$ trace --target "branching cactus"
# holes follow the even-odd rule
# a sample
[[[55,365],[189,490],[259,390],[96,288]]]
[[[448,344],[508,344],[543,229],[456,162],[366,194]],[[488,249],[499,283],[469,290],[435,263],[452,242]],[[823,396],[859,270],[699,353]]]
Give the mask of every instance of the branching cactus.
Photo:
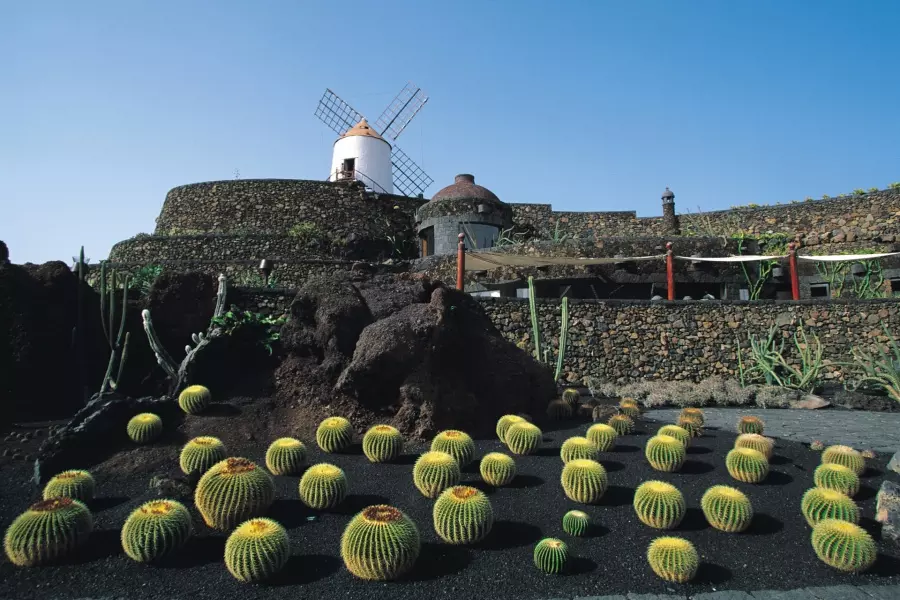
[[[362,446],[363,452],[370,462],[377,463],[389,462],[394,460],[399,457],[403,449],[404,441],[401,433],[395,428],[389,425],[376,425],[369,429],[363,437]]]
[[[316,440],[318,445],[324,452],[331,453],[337,453],[342,451],[349,447],[352,441],[353,431],[351,424],[348,420],[342,417],[335,416],[324,419],[320,424],[316,432]]]
[[[470,436],[462,431],[454,430],[447,430],[439,433],[434,437],[431,446],[432,451],[446,452],[455,458],[462,469],[473,461],[475,456],[475,447],[474,442]]]
[[[341,555],[345,565],[351,573],[360,579],[378,581],[393,580],[407,572],[414,566],[421,549],[420,533],[414,522],[404,513],[395,507],[386,505],[374,505],[366,508],[354,517],[347,526],[341,538]]]
[[[699,555],[692,543],[683,538],[666,536],[655,539],[649,546],[647,557],[650,565],[655,574],[665,581],[676,583],[687,583],[695,577],[699,566]]]
[[[501,487],[510,484],[515,478],[517,471],[516,464],[513,458],[505,454],[496,452],[486,454],[481,461],[479,468],[482,479],[488,484],[497,487]]]
[[[426,498],[436,498],[446,489],[459,483],[461,476],[461,471],[458,463],[455,458],[446,452],[432,451],[422,454],[417,460],[413,469],[413,480],[416,487]]]
[[[79,501],[68,498],[54,498],[35,503],[26,511],[17,517],[8,528],[4,537],[4,550],[11,563],[18,566],[29,567],[52,563],[70,554],[85,543],[93,528],[93,518],[86,506]]]
[[[534,550],[533,557],[535,566],[541,571],[547,574],[559,574],[564,572],[568,565],[569,554],[567,545],[561,540],[554,538],[544,538],[536,546]]]
[[[508,429],[514,424],[520,422],[525,422],[525,419],[517,415],[508,414],[501,417],[498,421],[496,427],[496,432],[498,437],[501,442],[506,443],[505,435]]]
[[[160,417],[152,413],[142,413],[133,417],[128,423],[126,428],[128,436],[135,442],[139,444],[145,444],[150,443],[160,436],[163,430],[163,423]]]
[[[730,486],[716,485],[709,488],[704,494],[701,500],[701,507],[706,519],[713,528],[728,533],[735,533],[744,531],[750,526],[754,514],[751,502],[748,497],[739,490]]]
[[[200,478],[195,491],[195,503],[206,524],[211,528],[224,531],[232,529],[242,522],[255,517],[262,517],[274,501],[275,487],[271,476],[256,464],[246,458],[232,457],[215,464]]]
[[[635,491],[633,506],[639,520],[646,525],[658,529],[672,529],[680,523],[686,513],[686,503],[680,490],[668,483],[660,481],[648,481],[639,485]]]
[[[594,504],[600,501],[608,486],[608,478],[605,468],[598,462],[586,459],[575,459],[565,464],[561,476],[561,482],[565,495],[571,500],[584,504]]]
[[[295,475],[302,472],[305,464],[307,454],[307,450],[304,444],[299,440],[289,437],[284,437],[275,440],[267,450],[265,458],[266,466],[273,475]]]
[[[186,413],[194,415],[202,413],[211,404],[212,398],[209,389],[201,385],[191,385],[182,390],[178,397],[178,403],[180,408]]]
[[[95,492],[95,481],[89,472],[84,470],[68,470],[57,474],[50,479],[43,490],[42,496],[45,501],[53,498],[66,497],[81,501],[87,503],[93,500]]]
[[[532,454],[540,448],[542,442],[543,436],[541,429],[529,422],[514,423],[506,432],[506,442],[509,449],[512,453],[519,455],[527,455]]]
[[[561,448],[560,455],[563,462],[566,463],[572,460],[579,459],[599,460],[600,452],[596,445],[586,437],[574,436],[564,441]]]
[[[218,438],[210,436],[199,436],[189,441],[180,452],[179,462],[182,472],[189,475],[195,474],[200,475],[208,471],[213,465],[227,459],[227,448]]]
[[[486,495],[478,489],[468,486],[455,486],[444,491],[436,500],[433,511],[433,520],[436,533],[446,542],[452,544],[474,544],[484,539],[492,528],[494,519],[492,506]]]
[[[865,460],[860,452],[848,446],[842,445],[833,445],[825,449],[822,455],[822,463],[838,464],[850,468],[859,476],[863,475],[866,469]]]
[[[827,519],[836,519],[858,524],[860,515],[858,507],[850,497],[838,491],[815,487],[806,491],[801,500],[801,510],[808,524],[812,527],[822,520]]]
[[[816,524],[812,533],[811,540],[813,548],[818,558],[831,567],[846,573],[859,573],[867,570],[875,563],[877,556],[877,547],[872,537],[863,529],[856,524],[845,521],[833,519],[825,519]]]
[[[684,444],[676,438],[668,435],[656,435],[648,440],[645,450],[645,455],[652,468],[659,471],[668,472],[674,472],[679,470],[682,466],[686,457],[686,450]]]
[[[192,533],[192,523],[190,514],[185,506],[173,500],[151,500],[132,512],[126,520],[121,531],[121,541],[125,554],[137,562],[153,562],[172,555],[185,545]]]
[[[343,501],[346,496],[348,488],[347,480],[344,471],[337,466],[327,463],[322,463],[311,466],[304,474],[299,483],[299,492],[301,501],[311,508],[319,510],[326,510],[334,508]]]
[[[254,518],[240,524],[228,538],[225,545],[225,564],[229,572],[240,582],[255,582],[267,580],[283,569],[290,556],[290,541],[286,529],[278,522],[267,518]]]
[[[842,465],[831,463],[825,463],[818,466],[814,472],[814,483],[816,487],[838,491],[852,498],[858,493],[860,486],[860,480],[857,474],[851,469]]]
[[[597,423],[588,428],[585,436],[597,447],[600,452],[607,452],[613,450],[618,434],[616,430],[609,425],[602,423]]]

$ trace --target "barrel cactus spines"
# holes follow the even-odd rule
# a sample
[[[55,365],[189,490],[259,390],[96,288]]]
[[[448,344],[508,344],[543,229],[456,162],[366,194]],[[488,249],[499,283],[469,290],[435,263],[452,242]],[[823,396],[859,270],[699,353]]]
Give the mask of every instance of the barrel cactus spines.
[[[607,452],[613,449],[618,435],[617,431],[612,427],[604,423],[597,423],[588,428],[585,436],[597,447],[600,452]]]
[[[735,445],[736,448],[751,448],[760,452],[765,456],[767,460],[771,459],[774,449],[774,440],[759,434],[749,433],[747,434],[741,434],[736,438]]]
[[[705,415],[700,408],[692,407],[684,407],[680,412],[680,416],[685,416],[693,419],[699,421],[701,426],[705,424]]]
[[[344,471],[335,465],[327,463],[320,463],[310,467],[301,478],[299,484],[299,493],[301,501],[311,508],[319,510],[326,510],[334,508],[342,502],[347,495],[348,485]]]
[[[546,412],[549,418],[555,420],[561,420],[570,419],[573,414],[573,408],[570,404],[563,400],[554,400],[548,403]]]
[[[501,417],[498,421],[496,427],[496,432],[498,437],[501,442],[506,443],[505,435],[508,429],[514,424],[520,422],[525,422],[525,419],[517,415],[508,414]]]
[[[809,444],[810,450],[817,452],[822,452],[825,448],[825,443],[820,440],[815,440]]]
[[[231,457],[217,463],[204,473],[198,482],[195,492],[195,503],[206,524],[211,528],[224,531],[232,529],[242,522],[255,517],[262,517],[274,501],[275,489],[272,477],[255,463],[245,458]]]
[[[726,467],[731,477],[738,481],[746,483],[760,483],[765,479],[769,471],[769,464],[764,455],[760,452],[751,448],[733,448],[726,456]]]
[[[533,556],[535,566],[541,571],[547,574],[559,574],[565,571],[568,565],[569,554],[568,547],[563,541],[555,538],[545,538],[538,542],[534,549]]]
[[[268,448],[265,457],[266,466],[273,475],[295,475],[302,472],[306,460],[307,452],[306,446],[299,440],[289,437],[284,437],[275,440]]]
[[[848,446],[842,445],[832,445],[824,450],[821,460],[823,464],[827,463],[838,464],[850,468],[859,476],[863,475],[866,469],[865,460],[860,452]]]
[[[444,491],[436,500],[433,510],[433,522],[436,533],[446,542],[452,544],[471,544],[479,542],[486,537],[492,528],[494,519],[492,506],[486,495],[478,489],[468,486],[454,486]]]
[[[88,538],[93,528],[93,519],[91,513],[81,501],[66,497],[43,500],[32,505],[11,523],[4,537],[4,550],[10,562],[18,566],[27,567],[49,564],[70,554],[82,545]]]
[[[682,415],[677,418],[676,425],[689,432],[691,437],[701,437],[703,432],[703,421],[694,416]]]
[[[584,504],[593,504],[599,502],[608,487],[608,479],[606,470],[599,462],[587,459],[576,459],[564,464],[561,476],[561,482],[565,495],[571,500]]]
[[[326,453],[337,453],[342,451],[349,447],[352,442],[353,434],[353,429],[351,423],[345,418],[337,416],[333,416],[325,419],[321,422],[316,431],[316,441],[318,446]]]
[[[640,521],[646,525],[658,529],[671,529],[677,526],[682,520],[686,511],[686,504],[682,493],[674,485],[660,481],[648,481],[643,483],[636,488],[633,503],[634,509]]]
[[[852,498],[858,493],[860,486],[860,481],[858,475],[851,469],[842,465],[831,463],[825,463],[818,466],[814,472],[814,483],[816,487],[838,491]]]
[[[131,440],[139,444],[144,444],[152,442],[162,434],[163,428],[163,423],[161,419],[158,415],[151,413],[141,413],[130,419],[127,425],[126,430],[128,435]]]
[[[686,457],[686,450],[684,444],[676,438],[668,435],[656,435],[648,440],[645,450],[645,455],[652,468],[659,471],[668,472],[674,472],[679,470],[682,466]]]
[[[124,523],[121,533],[121,542],[125,554],[137,562],[153,562],[172,555],[185,545],[192,533],[191,515],[184,505],[174,500],[160,499],[144,503],[131,513]]]
[[[186,474],[202,475],[214,465],[227,458],[227,448],[218,438],[210,436],[200,436],[190,440],[182,449],[179,459],[180,469]]]
[[[542,443],[543,435],[542,430],[532,423],[528,422],[515,423],[506,431],[506,443],[511,452],[518,455],[528,455],[533,453],[539,449]]]
[[[737,423],[737,432],[740,434],[745,434],[752,433],[762,435],[764,431],[764,422],[758,417],[749,415],[747,416],[742,416]]]
[[[701,499],[701,508],[706,519],[713,528],[728,533],[736,533],[745,531],[751,524],[754,512],[751,501],[744,493],[733,487],[722,485],[714,485],[705,492]]]
[[[641,414],[641,410],[639,405],[633,398],[624,398],[619,403],[619,411],[633,419],[639,418]]]
[[[668,424],[663,426],[657,431],[657,435],[665,435],[676,438],[683,444],[686,450],[690,445],[692,437],[690,432],[684,428],[677,425]]]
[[[836,519],[855,523],[859,522],[859,510],[855,502],[848,496],[838,491],[814,487],[806,491],[801,500],[801,511],[808,524],[812,526],[824,519]]]
[[[85,470],[68,470],[57,474],[51,478],[43,489],[42,498],[46,500],[59,497],[67,497],[87,503],[93,499],[95,492],[95,481],[89,472]]]
[[[578,390],[573,388],[566,388],[563,392],[562,396],[562,400],[569,404],[574,409],[578,404],[581,396]]]
[[[507,455],[499,452],[492,452],[484,456],[481,461],[479,468],[482,479],[488,484],[497,487],[501,487],[507,485],[513,481],[517,472],[517,468],[514,459]]]
[[[564,516],[562,522],[563,531],[569,535],[580,537],[585,535],[590,528],[591,521],[588,514],[579,510],[570,510]]]
[[[461,476],[461,471],[458,463],[455,458],[446,452],[431,451],[423,454],[417,459],[413,469],[413,481],[415,486],[424,496],[432,499],[436,498],[446,489],[459,483]]]
[[[178,397],[178,403],[180,408],[186,413],[194,415],[201,413],[211,404],[211,393],[205,386],[199,385],[191,385],[182,390]]]
[[[404,513],[395,507],[386,505],[374,505],[366,508],[354,517],[346,527],[341,539],[341,555],[345,565],[350,572],[357,577],[366,580],[382,581],[396,579],[411,569],[419,556],[421,545],[419,530],[413,521]]]
[[[226,568],[237,580],[249,583],[267,580],[279,572],[286,564],[290,556],[290,542],[288,534],[284,527],[276,521],[268,518],[257,517],[241,523],[231,534],[226,541],[224,559]]]
[[[632,432],[634,428],[634,420],[630,417],[624,414],[613,414],[606,423],[616,431],[618,436],[623,436]]]
[[[819,559],[833,568],[846,573],[859,573],[867,570],[875,563],[877,556],[877,548],[873,539],[866,531],[856,524],[836,519],[826,519],[817,523],[813,529],[811,540],[813,548]]]
[[[389,462],[399,457],[402,452],[404,443],[403,437],[399,430],[389,425],[384,424],[371,427],[366,433],[363,438],[362,445],[363,452],[370,462],[377,463]]]
[[[699,567],[699,555],[692,543],[683,538],[671,536],[657,538],[652,541],[648,549],[647,558],[651,568],[657,576],[666,581],[674,583],[686,583],[692,580],[695,576]]]
[[[587,459],[596,461],[599,460],[600,451],[597,446],[586,437],[576,436],[567,439],[563,442],[560,453],[561,459],[565,463],[575,459]]]
[[[474,442],[470,436],[464,432],[457,430],[446,430],[437,434],[434,438],[431,445],[431,450],[434,451],[446,452],[455,458],[459,464],[460,468],[464,468],[474,460],[475,454],[475,447]]]

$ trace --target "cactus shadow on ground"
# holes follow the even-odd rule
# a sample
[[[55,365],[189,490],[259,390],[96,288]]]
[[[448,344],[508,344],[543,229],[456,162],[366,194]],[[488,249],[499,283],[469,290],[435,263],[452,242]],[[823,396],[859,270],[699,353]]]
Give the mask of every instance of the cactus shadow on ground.
[[[505,520],[494,521],[491,532],[486,539],[477,545],[480,549],[491,550],[504,550],[533,544],[540,540],[542,536],[540,528],[529,523]]]
[[[410,581],[425,581],[437,579],[460,572],[466,568],[471,561],[471,551],[464,546],[458,546],[441,543],[423,542],[419,556],[414,569],[406,574],[402,579]]]

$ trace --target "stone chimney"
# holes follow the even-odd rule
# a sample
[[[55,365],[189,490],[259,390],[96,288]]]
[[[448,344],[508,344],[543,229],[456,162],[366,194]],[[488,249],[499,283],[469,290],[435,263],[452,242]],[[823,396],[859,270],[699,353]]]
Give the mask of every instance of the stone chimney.
[[[665,233],[669,235],[680,235],[680,226],[679,219],[675,212],[674,194],[667,186],[661,198],[662,200],[663,219],[665,226]]]

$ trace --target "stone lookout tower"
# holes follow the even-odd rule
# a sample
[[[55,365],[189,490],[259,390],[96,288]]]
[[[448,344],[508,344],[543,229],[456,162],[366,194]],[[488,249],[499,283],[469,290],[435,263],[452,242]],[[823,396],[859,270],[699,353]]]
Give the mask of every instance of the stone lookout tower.
[[[393,181],[391,155],[391,145],[368,124],[363,118],[359,123],[347,131],[334,142],[332,163],[329,181],[358,180],[375,192],[393,194]]]
[[[470,174],[458,174],[453,183],[438,191],[429,202],[419,207],[416,213],[416,232],[420,242],[421,256],[451,254],[457,252],[458,234],[464,233],[466,241],[466,247],[471,250],[483,250],[494,246],[502,230],[512,225],[512,210],[491,191],[475,183],[475,177]]]

